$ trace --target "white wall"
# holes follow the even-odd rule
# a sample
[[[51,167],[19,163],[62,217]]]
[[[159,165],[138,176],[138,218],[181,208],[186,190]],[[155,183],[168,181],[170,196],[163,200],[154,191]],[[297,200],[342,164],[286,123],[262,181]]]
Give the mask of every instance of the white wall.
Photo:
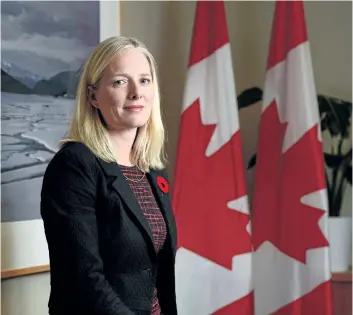
[[[32,275],[10,279],[2,280],[1,289],[1,315],[48,315],[48,307],[47,307],[50,290],[50,279],[48,273],[41,273],[43,274]]]
[[[162,2],[144,1],[139,2],[127,1],[121,5],[121,31],[123,35],[132,35],[144,41],[153,53],[159,65],[163,104],[168,135],[169,174],[172,180],[176,150],[183,89],[185,81],[195,6],[195,2],[181,1]],[[319,2],[305,2],[306,16],[316,82],[318,92],[352,100],[352,59],[352,2]],[[233,60],[238,93],[248,87],[263,84],[273,10],[273,2],[229,1],[226,4],[229,31],[233,55]],[[49,292],[49,275],[45,274],[2,280],[2,315],[46,315]],[[247,161],[255,150],[260,109],[260,103],[241,112],[241,126],[244,145],[244,160]],[[351,194],[347,194],[350,198],[346,199],[345,213],[350,216],[351,210]],[[252,173],[248,172],[247,180],[251,190],[252,184]]]

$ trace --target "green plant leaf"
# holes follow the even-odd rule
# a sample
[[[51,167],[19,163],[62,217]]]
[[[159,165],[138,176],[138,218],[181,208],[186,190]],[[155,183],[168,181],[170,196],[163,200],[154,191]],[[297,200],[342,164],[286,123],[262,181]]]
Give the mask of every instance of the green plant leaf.
[[[328,129],[332,137],[333,136],[337,136],[339,135],[344,138],[347,138],[349,133],[350,120],[352,111],[352,103],[347,101],[341,100],[336,98],[323,95],[318,95],[318,99],[319,107],[321,122],[321,131]]]
[[[350,166],[346,168],[344,175],[345,178],[350,185],[352,185],[352,166]]]
[[[335,168],[339,167],[339,166],[342,162],[344,158],[344,156],[340,155],[336,155],[328,153],[324,153],[325,161],[326,165],[330,168]]]
[[[261,89],[257,87],[253,87],[248,89],[247,89],[240,93],[241,94],[237,97],[238,107],[240,109],[245,108],[257,102],[262,100],[263,93]]]
[[[251,158],[248,164],[247,169],[250,169],[254,167],[256,163],[256,159],[257,157],[255,153]]]

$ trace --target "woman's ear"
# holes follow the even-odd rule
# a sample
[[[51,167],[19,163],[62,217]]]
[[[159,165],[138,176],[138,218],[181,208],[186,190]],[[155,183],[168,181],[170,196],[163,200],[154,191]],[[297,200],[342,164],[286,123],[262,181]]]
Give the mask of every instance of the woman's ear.
[[[98,109],[99,109],[99,104],[97,100],[96,91],[92,86],[89,86],[88,89],[88,100],[92,106],[93,106]]]

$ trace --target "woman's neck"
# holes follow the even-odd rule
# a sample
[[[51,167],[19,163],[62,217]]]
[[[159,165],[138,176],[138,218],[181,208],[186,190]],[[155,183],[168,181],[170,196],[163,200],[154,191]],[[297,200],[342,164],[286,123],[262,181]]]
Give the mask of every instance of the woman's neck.
[[[117,163],[122,165],[131,166],[132,164],[130,159],[132,150],[133,144],[135,140],[137,129],[133,130],[119,131],[111,131],[108,133],[113,146],[114,155]]]

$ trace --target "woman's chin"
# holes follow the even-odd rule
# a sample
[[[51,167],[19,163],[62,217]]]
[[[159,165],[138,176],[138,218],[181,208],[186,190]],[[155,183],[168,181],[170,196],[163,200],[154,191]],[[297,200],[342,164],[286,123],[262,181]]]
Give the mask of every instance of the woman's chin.
[[[126,121],[125,125],[129,128],[139,128],[144,126],[147,122],[147,120],[145,119],[137,119],[137,117],[134,119],[130,119],[127,121]]]

